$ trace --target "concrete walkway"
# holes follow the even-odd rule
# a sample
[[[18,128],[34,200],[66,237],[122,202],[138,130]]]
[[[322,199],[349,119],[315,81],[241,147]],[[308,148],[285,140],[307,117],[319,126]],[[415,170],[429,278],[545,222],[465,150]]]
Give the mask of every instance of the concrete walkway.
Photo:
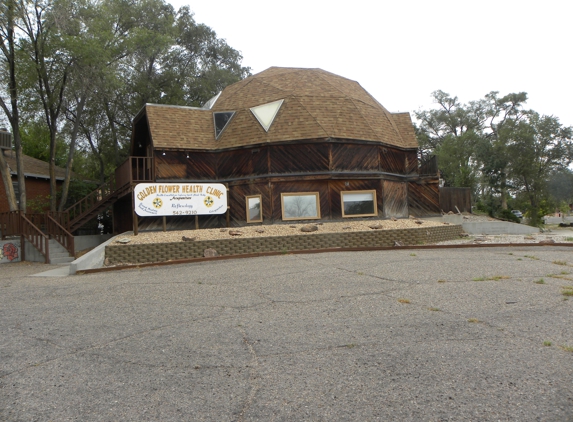
[[[573,421],[573,300],[564,294],[573,283],[573,255],[570,247],[517,247],[509,248],[387,251],[280,256],[182,265],[69,277],[32,277],[43,264],[3,264],[0,291],[0,421],[48,420],[117,421],[238,421],[271,420],[368,421],[372,420],[429,421],[445,420],[498,421]]]

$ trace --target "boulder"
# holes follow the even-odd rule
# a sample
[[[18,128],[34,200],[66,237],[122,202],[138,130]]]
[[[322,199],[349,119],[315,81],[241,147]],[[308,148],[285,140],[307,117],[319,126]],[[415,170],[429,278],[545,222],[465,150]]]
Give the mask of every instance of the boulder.
[[[300,231],[305,232],[311,232],[318,231],[318,226],[317,226],[313,224],[308,224],[310,225],[305,225],[301,227]]]
[[[219,256],[218,252],[214,249],[210,248],[204,250],[204,257],[215,257]]]

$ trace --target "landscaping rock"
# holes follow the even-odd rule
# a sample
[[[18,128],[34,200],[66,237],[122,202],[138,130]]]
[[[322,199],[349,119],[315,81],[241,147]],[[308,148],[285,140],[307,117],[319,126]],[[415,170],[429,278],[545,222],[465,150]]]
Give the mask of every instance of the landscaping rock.
[[[375,230],[379,230],[385,228],[380,224],[376,224],[378,225],[373,225],[369,226],[369,228]]]
[[[192,238],[184,236],[182,236],[182,240],[185,241],[195,241],[196,239],[196,237],[192,237]]]
[[[308,224],[310,225],[305,225],[301,227],[300,231],[305,232],[311,232],[318,231],[318,226],[317,226],[313,224]]]
[[[555,243],[555,240],[551,239],[545,239],[538,242],[541,244],[551,244]]]
[[[130,243],[131,239],[127,238],[121,238],[116,241],[118,243],[125,244]]]
[[[218,252],[214,249],[210,248],[204,250],[204,257],[215,257],[219,256]]]
[[[229,235],[234,236],[238,236],[242,235],[242,232],[238,230],[230,230],[229,233]]]

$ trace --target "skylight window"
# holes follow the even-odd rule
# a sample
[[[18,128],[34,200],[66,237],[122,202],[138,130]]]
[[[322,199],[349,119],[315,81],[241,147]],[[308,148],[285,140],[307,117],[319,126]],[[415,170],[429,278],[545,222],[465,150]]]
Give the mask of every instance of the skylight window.
[[[218,99],[222,92],[220,92],[206,102],[202,107],[204,109],[210,110],[214,105]]]
[[[234,111],[228,111],[226,112],[217,112],[213,113],[216,139],[218,139],[221,134],[228,125],[235,113]]]
[[[256,118],[267,133],[285,99],[281,99],[273,102],[250,108],[251,111]]]

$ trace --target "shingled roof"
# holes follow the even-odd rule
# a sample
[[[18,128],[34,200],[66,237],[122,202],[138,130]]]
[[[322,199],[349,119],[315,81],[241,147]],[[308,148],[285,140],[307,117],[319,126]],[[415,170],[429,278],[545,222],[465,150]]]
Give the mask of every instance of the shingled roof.
[[[404,148],[414,148],[418,147],[409,113],[390,113],[356,82],[319,69],[286,68],[272,67],[225,88],[210,109],[146,104],[145,111],[154,147],[166,149],[218,149],[285,141],[333,138],[371,141]],[[279,100],[284,100],[267,132],[250,109]],[[233,117],[217,139],[215,135],[213,115],[220,112],[234,112]]]
[[[49,179],[49,163],[23,154],[22,158],[25,176],[38,178]],[[11,174],[16,175],[17,173],[17,164],[15,151],[4,152],[4,157],[9,167]],[[65,169],[56,166],[55,170],[56,180],[63,180],[65,176]]]

